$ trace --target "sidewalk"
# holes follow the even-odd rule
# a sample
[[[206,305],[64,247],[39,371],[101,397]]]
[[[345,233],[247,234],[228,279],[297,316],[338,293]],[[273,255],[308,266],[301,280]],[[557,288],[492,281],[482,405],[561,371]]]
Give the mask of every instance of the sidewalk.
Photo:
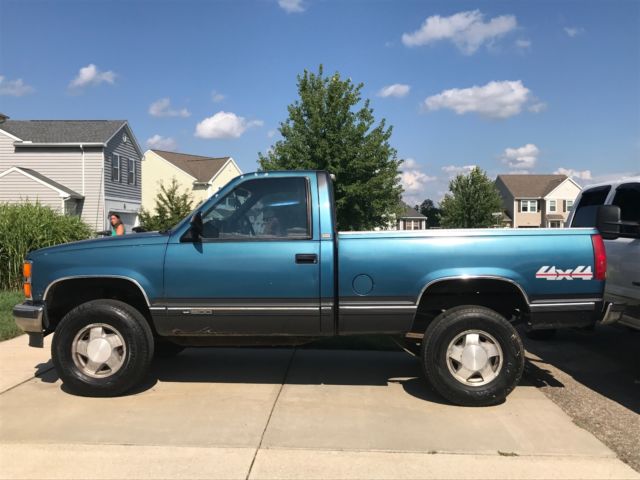
[[[519,386],[503,405],[486,408],[465,408],[448,405],[424,386],[416,360],[403,353],[387,352],[272,349],[188,349],[173,360],[157,361],[145,386],[129,396],[111,399],[81,398],[65,393],[53,369],[25,382],[25,375],[32,374],[44,355],[21,354],[26,348],[26,338],[21,338],[23,349],[6,342],[0,344],[0,360],[19,385],[0,394],[0,477],[5,478],[374,478],[640,478],[636,472],[615,458],[612,451],[576,425],[554,404],[532,386]]]

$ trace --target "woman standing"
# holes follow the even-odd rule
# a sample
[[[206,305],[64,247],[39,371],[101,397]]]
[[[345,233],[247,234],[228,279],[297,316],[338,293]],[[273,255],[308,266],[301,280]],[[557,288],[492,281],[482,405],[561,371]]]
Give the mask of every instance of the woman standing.
[[[111,232],[111,236],[119,236],[125,234],[125,227],[121,220],[120,216],[115,213],[110,213]]]

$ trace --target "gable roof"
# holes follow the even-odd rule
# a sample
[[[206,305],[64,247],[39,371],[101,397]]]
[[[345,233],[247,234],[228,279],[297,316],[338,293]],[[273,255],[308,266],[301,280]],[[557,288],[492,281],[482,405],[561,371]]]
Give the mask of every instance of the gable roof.
[[[22,167],[14,166],[5,171],[0,173],[0,177],[4,176],[15,171],[33,179],[34,180],[45,185],[50,188],[57,191],[62,198],[73,198],[80,199],[84,198],[82,195],[55,181],[45,176],[34,170]]]
[[[543,175],[521,174],[510,174],[508,175],[498,175],[496,182],[500,180],[515,198],[543,198],[568,178],[566,175],[557,175],[553,174]]]
[[[197,182],[207,183],[218,173],[232,157],[209,157],[166,151],[152,149],[151,151],[195,178]]]
[[[416,210],[405,203],[403,203],[404,209],[404,211],[400,218],[426,219],[427,217],[417,211]]]
[[[7,120],[1,124],[0,129],[18,138],[23,142],[44,143],[105,143],[127,122],[124,120]]]

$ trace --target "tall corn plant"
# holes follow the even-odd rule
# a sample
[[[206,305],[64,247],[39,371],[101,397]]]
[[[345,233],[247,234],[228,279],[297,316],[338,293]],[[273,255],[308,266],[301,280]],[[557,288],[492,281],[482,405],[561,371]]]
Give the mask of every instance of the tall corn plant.
[[[0,203],[0,290],[12,290],[20,288],[22,281],[21,267],[26,254],[32,250],[68,242],[90,238],[93,230],[78,217],[61,215],[50,208],[37,203],[28,203],[14,204]]]

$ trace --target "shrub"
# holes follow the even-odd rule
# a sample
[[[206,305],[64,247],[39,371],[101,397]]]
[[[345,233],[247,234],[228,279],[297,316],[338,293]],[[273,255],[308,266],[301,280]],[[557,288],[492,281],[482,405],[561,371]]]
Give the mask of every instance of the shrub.
[[[149,212],[143,208],[140,213],[140,222],[146,231],[158,231],[167,230],[173,227],[189,214],[193,208],[193,201],[187,191],[183,192],[179,192],[179,185],[174,176],[168,186],[160,182],[160,191],[156,194],[154,211]]]
[[[92,229],[78,217],[61,215],[50,208],[37,203],[28,203],[14,204],[0,203],[0,290],[13,290],[21,288],[22,280],[21,266],[26,254],[33,250],[58,244],[90,238],[93,234]]]

